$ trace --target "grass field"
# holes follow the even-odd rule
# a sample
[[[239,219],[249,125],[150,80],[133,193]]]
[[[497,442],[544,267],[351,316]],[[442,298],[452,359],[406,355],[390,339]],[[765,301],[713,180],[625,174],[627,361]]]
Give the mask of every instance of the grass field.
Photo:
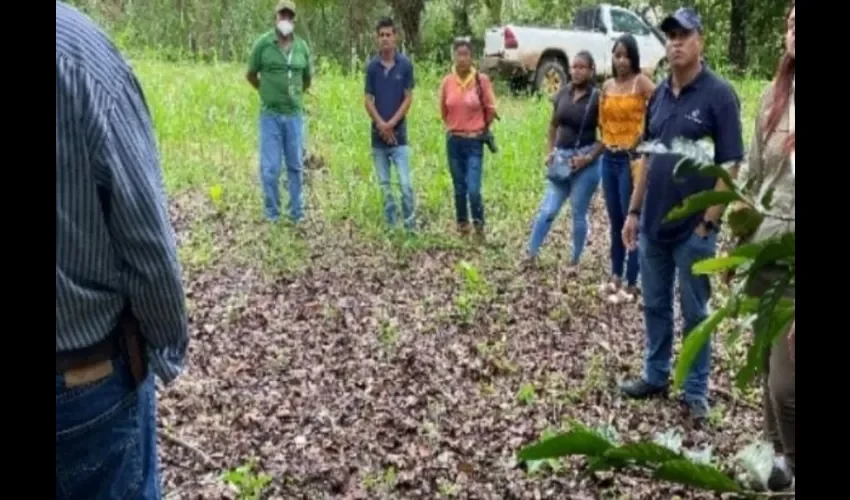
[[[512,456],[520,446],[575,418],[590,425],[611,425],[625,439],[645,438],[682,425],[675,403],[639,404],[621,400],[614,390],[616,380],[641,369],[642,325],[639,305],[612,306],[597,297],[597,287],[607,275],[608,228],[600,193],[593,205],[590,240],[579,277],[567,279],[561,269],[569,250],[569,212],[566,206],[544,249],[542,270],[520,273],[516,267],[544,187],[542,160],[550,105],[544,100],[498,97],[502,120],[494,128],[501,152],[485,157],[484,197],[490,244],[485,248],[469,247],[454,236],[452,191],[436,102],[438,75],[421,71],[408,123],[421,235],[413,239],[384,234],[380,195],[371,164],[368,123],[362,105],[362,82],[323,66],[308,102],[307,226],[304,233],[263,222],[257,169],[257,100],[238,65],[201,66],[140,60],[134,62],[153,113],[186,277],[193,337],[186,374],[161,394],[162,454],[169,498],[221,498],[225,470],[244,495],[263,489],[263,498],[567,498],[665,498],[692,493],[639,478],[588,477],[574,461],[558,473],[538,472],[530,476],[513,467]],[[711,428],[684,431],[686,444],[711,444],[718,461],[727,459],[760,429],[752,394],[737,394],[730,388],[728,363],[737,356],[718,347],[720,361],[714,365]],[[743,103],[743,122],[748,141],[755,106],[764,82],[735,82]],[[254,472],[236,468],[254,462]]]

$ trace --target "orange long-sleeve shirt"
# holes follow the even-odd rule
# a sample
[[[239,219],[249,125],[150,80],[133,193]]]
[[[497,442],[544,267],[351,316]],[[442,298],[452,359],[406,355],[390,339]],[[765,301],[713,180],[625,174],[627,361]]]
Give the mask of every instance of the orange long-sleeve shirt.
[[[479,97],[476,80],[476,73],[474,69],[463,81],[454,71],[443,78],[440,88],[440,99],[441,115],[446,128],[450,133],[465,134],[479,133],[485,129],[487,124],[491,122],[496,112],[496,103],[491,81],[486,75],[479,73],[481,88],[481,97]]]

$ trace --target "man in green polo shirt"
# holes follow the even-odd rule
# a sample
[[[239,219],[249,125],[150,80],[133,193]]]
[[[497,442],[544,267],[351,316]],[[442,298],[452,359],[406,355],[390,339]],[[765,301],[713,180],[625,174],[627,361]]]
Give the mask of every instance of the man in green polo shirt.
[[[282,162],[286,163],[290,219],[297,224],[304,218],[302,198],[303,135],[304,131],[303,108],[303,95],[311,84],[312,71],[310,50],[305,40],[294,34],[294,24],[296,13],[295,3],[290,0],[278,2],[275,12],[275,28],[260,36],[253,45],[248,63],[247,80],[258,91],[261,103],[260,128],[260,175],[264,193],[266,218],[275,222],[280,216],[280,193],[279,184]]]

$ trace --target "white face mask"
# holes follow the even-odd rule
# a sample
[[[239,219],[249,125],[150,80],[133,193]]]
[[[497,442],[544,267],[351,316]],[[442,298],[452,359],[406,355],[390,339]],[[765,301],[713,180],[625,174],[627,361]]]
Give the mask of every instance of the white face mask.
[[[276,26],[280,33],[284,36],[288,36],[293,32],[294,26],[292,22],[288,20],[280,20]]]

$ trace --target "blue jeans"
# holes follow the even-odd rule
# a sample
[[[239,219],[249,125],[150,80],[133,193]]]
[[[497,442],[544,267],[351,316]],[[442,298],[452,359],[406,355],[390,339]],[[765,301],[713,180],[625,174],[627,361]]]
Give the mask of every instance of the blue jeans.
[[[302,173],[303,169],[302,152],[304,129],[303,115],[286,116],[263,111],[260,118],[260,175],[264,193],[265,213],[269,220],[276,221],[280,214],[280,179],[282,163],[285,161],[287,173],[287,188],[289,196],[289,205],[290,219],[299,223],[304,217],[302,202]]]
[[[541,204],[531,232],[528,248],[529,256],[536,257],[554,221],[566,200],[571,197],[573,251],[571,264],[578,264],[584,248],[588,231],[588,216],[589,206],[600,180],[600,161],[599,157],[593,162],[584,168],[573,173],[567,182],[561,183],[548,182],[548,188]]]
[[[113,372],[98,380],[69,388],[64,375],[56,374],[56,500],[97,500],[132,499],[157,500],[162,498],[157,456],[156,425],[156,401],[154,375],[150,372],[144,382],[136,388],[127,363],[121,358],[112,361]]]
[[[610,252],[612,268],[612,275],[622,279],[624,271],[624,261],[626,269],[626,286],[635,286],[639,272],[639,261],[638,250],[627,252],[622,239],[622,231],[628,212],[633,186],[631,170],[631,162],[628,154],[616,154],[606,153],[602,159],[602,187],[609,219],[610,235]]]
[[[694,233],[683,242],[676,244],[665,244],[652,241],[642,234],[640,238],[641,279],[643,290],[645,323],[647,331],[644,378],[650,385],[661,386],[667,383],[671,367],[672,347],[674,334],[673,297],[675,277],[678,272],[680,305],[684,320],[684,336],[708,316],[707,306],[711,293],[710,281],[707,276],[692,275],[691,270],[693,263],[716,255],[717,233],[712,233],[705,239]],[[711,349],[709,341],[696,357],[684,385],[685,397],[693,401],[704,401],[707,397],[710,366]]]
[[[469,222],[469,215],[471,211],[472,222],[478,226],[484,226],[484,211],[481,190],[482,184],[483,144],[479,139],[459,137],[450,134],[447,138],[447,149],[448,159],[454,190],[456,217],[457,223],[464,224]]]
[[[402,212],[404,219],[404,227],[409,230],[413,230],[415,225],[414,198],[409,160],[410,156],[410,148],[406,145],[391,147],[373,147],[372,152],[374,163],[382,193],[385,217],[388,225],[395,226],[397,222],[397,209],[391,186],[391,163],[397,167],[401,189]]]

